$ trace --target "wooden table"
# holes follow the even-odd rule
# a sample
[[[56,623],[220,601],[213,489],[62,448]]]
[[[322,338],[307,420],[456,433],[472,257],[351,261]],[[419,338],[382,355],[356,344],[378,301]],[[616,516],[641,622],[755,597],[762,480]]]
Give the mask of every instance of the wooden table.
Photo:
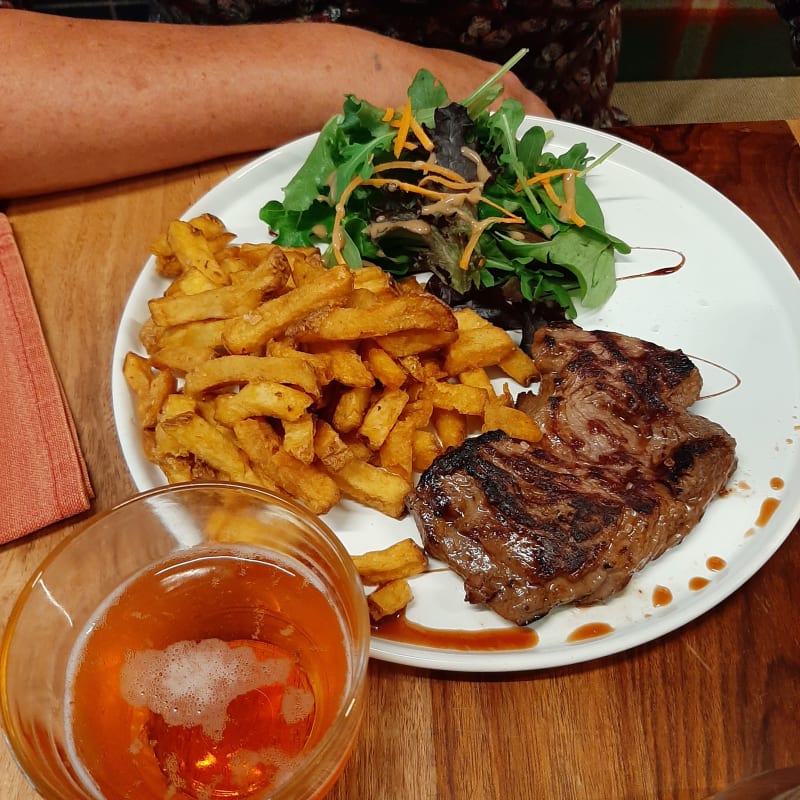
[[[448,674],[416,670],[379,662],[371,663],[369,711],[354,755],[331,796],[332,800],[413,800],[419,798],[583,800],[698,800],[733,781],[768,768],[800,764],[800,525],[777,553],[746,585],[708,614],[660,640],[613,657],[571,667],[512,675]],[[6,210],[15,229],[49,345],[75,418],[96,492],[95,510],[107,509],[134,492],[116,438],[110,402],[110,362],[114,335],[129,290],[148,253],[148,245],[167,224],[246,159],[189,168],[85,191],[9,203]],[[800,273],[800,123],[775,123],[703,125],[629,129],[617,132],[672,159],[716,186],[757,221]],[[24,581],[48,552],[81,521],[75,518],[0,550],[0,619],[5,620]],[[5,800],[31,800],[35,797],[5,749],[0,747],[0,796]]]

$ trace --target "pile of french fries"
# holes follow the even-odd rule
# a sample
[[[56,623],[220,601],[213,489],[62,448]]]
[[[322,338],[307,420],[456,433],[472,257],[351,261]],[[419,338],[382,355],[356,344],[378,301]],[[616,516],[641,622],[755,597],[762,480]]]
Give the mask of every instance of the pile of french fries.
[[[507,383],[495,392],[490,370],[527,387],[537,375],[533,362],[506,333],[468,309],[455,311],[429,294],[414,278],[398,282],[378,267],[325,266],[320,253],[314,248],[282,248],[272,244],[239,244],[218,218],[208,214],[186,221],[174,220],[152,247],[158,273],[171,281],[163,296],[149,301],[150,316],[139,334],[146,356],[131,352],[125,357],[124,375],[135,396],[146,456],[173,482],[215,479],[248,482],[296,499],[318,514],[324,514],[345,496],[398,519],[405,513],[404,499],[413,489],[414,475],[428,467],[437,456],[475,431],[501,429],[515,437],[537,442],[542,433],[527,415],[516,409]]]

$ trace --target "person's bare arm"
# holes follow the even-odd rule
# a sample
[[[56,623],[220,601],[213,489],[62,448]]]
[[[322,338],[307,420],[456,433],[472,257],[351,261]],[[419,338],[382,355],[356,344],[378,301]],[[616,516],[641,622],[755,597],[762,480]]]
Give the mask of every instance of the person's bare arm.
[[[218,27],[82,20],[14,10],[0,11],[0,37],[4,52],[0,67],[0,195],[9,198],[93,184],[221,156],[267,149],[321,127],[331,115],[340,111],[345,93],[352,93],[378,105],[399,105],[417,69],[427,67],[445,84],[452,99],[463,98],[493,73],[497,66],[453,52],[420,48],[351,27],[322,23],[290,23]],[[506,79],[506,96],[518,97],[530,113],[551,116],[546,106],[511,74]]]

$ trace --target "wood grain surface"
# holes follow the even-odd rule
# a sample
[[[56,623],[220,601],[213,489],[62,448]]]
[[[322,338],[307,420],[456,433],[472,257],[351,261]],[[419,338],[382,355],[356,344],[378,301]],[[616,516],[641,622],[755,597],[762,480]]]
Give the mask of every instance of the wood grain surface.
[[[520,800],[699,800],[743,777],[770,768],[800,764],[800,529],[796,528],[776,555],[743,587],[709,613],[664,638],[619,655],[571,667],[510,675],[448,674],[372,662],[369,672],[369,709],[353,757],[330,796],[331,800]],[[124,182],[112,186],[12,203],[6,209],[15,231],[50,348],[74,416],[97,496],[93,511],[109,508],[134,492],[116,439],[110,399],[110,363],[115,333],[128,292],[147,256],[149,243],[177,216],[246,159],[235,159]],[[778,122],[622,129],[614,132],[668,157],[713,184],[755,219],[800,273],[800,150],[797,123]],[[46,554],[83,520],[73,519],[0,549],[0,619],[4,624],[21,586]],[[37,797],[16,767],[8,751],[0,747],[0,799],[33,800]]]

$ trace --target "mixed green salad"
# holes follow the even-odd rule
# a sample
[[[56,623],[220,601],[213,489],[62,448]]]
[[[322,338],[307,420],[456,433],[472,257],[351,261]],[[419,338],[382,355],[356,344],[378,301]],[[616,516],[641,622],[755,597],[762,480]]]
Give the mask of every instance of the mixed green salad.
[[[606,231],[602,210],[586,181],[586,175],[615,149],[593,159],[585,144],[575,144],[559,157],[545,150],[550,135],[539,125],[519,133],[526,115],[520,102],[506,98],[494,113],[488,110],[502,92],[501,76],[525,54],[523,50],[465,100],[452,103],[444,86],[427,70],[419,71],[409,88],[403,109],[381,108],[348,94],[342,109],[324,127],[306,161],[284,189],[283,201],[268,201],[259,213],[281,246],[325,245],[328,264],[345,263],[355,268],[370,262],[399,277],[428,272],[448,301],[501,291],[522,301],[555,303],[569,317],[575,317],[575,299],[587,308],[600,307],[615,290],[615,252],[629,253],[629,246]]]

